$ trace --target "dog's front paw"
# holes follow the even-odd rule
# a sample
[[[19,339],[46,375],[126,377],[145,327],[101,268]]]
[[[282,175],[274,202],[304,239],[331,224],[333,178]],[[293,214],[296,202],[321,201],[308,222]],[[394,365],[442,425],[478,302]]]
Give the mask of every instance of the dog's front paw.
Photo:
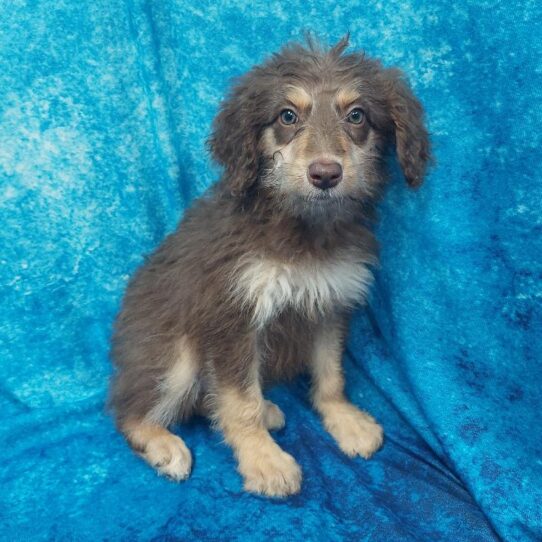
[[[239,470],[244,478],[244,487],[247,491],[274,497],[285,497],[299,492],[302,478],[301,469],[292,456],[283,451],[277,446],[270,449],[262,449],[256,450],[241,459],[239,465]]]
[[[324,417],[324,424],[329,433],[334,437],[342,451],[348,456],[353,457],[358,455],[368,459],[383,445],[383,429],[371,416],[348,403],[340,403],[329,410]]]

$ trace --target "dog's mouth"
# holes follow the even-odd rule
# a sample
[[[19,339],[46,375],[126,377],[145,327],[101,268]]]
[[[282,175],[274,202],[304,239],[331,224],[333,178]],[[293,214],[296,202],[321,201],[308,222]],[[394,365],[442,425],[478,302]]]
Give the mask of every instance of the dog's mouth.
[[[307,220],[318,222],[322,220],[328,220],[354,212],[358,205],[357,200],[342,191],[335,189],[322,191],[313,191],[303,194],[290,195],[284,202],[289,210],[293,215],[302,217]]]
[[[323,190],[313,191],[304,198],[307,203],[313,203],[322,205],[338,203],[345,197],[337,191],[339,190],[333,189],[328,190]]]
[[[297,203],[298,208],[301,213],[302,214],[310,216],[327,216],[334,215],[341,211],[347,204],[348,198],[336,190],[327,190],[310,193],[298,198]]]

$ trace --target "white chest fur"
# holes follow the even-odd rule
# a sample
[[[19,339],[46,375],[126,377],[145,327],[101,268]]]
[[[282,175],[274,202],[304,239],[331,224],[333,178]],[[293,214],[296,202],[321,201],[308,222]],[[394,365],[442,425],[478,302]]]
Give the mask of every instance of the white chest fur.
[[[253,321],[259,327],[288,307],[298,310],[310,317],[327,312],[333,307],[351,307],[363,299],[372,281],[372,275],[367,266],[368,261],[353,254],[344,254],[339,257],[324,261],[316,260],[300,263],[286,263],[269,259],[252,257],[245,260],[239,267],[234,280],[236,293],[248,304],[254,307]]]

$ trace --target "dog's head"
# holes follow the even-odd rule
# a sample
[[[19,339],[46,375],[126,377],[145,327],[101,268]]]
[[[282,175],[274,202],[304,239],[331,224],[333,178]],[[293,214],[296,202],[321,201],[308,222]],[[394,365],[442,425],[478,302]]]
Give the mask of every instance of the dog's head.
[[[215,159],[225,167],[228,186],[233,193],[244,193],[257,184],[280,197],[281,202],[303,208],[314,206],[325,209],[332,202],[359,201],[373,197],[383,178],[381,165],[388,143],[394,144],[403,173],[410,186],[417,186],[422,182],[430,156],[430,146],[423,120],[423,109],[398,69],[384,69],[380,63],[359,53],[343,54],[349,39],[345,38],[326,52],[310,42],[307,48],[296,44],[287,46],[263,64],[254,68],[240,79],[223,105],[214,123],[210,146]]]

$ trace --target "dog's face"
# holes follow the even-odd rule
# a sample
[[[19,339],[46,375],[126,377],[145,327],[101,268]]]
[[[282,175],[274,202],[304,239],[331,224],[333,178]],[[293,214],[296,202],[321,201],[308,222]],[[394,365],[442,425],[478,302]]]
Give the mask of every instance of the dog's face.
[[[215,158],[226,167],[226,176],[233,192],[242,193],[255,186],[260,186],[275,197],[279,203],[300,214],[313,212],[324,213],[346,208],[349,204],[373,198],[383,180],[382,163],[387,145],[395,143],[398,159],[408,183],[413,186],[421,184],[430,155],[428,136],[423,123],[423,110],[398,70],[382,68],[380,64],[360,54],[342,55],[348,41],[343,40],[327,53],[312,47],[306,49],[297,45],[287,47],[264,64],[253,69],[241,79],[215,119],[214,130],[210,143]]]
[[[322,81],[319,86],[311,88],[298,82],[293,84],[287,83],[279,91],[280,97],[275,119],[264,130],[259,144],[266,166],[261,182],[283,196],[287,202],[315,206],[322,210],[329,205],[351,199],[359,199],[373,194],[381,179],[379,164],[383,147],[381,136],[371,127],[363,97],[354,85],[326,83]]]

